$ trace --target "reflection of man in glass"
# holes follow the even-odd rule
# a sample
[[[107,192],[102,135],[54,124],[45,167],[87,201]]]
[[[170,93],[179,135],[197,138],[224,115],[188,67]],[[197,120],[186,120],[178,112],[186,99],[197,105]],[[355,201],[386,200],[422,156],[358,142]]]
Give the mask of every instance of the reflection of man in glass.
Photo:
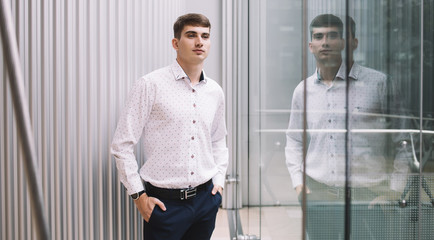
[[[371,204],[381,199],[398,198],[398,192],[404,189],[397,176],[407,173],[407,163],[400,153],[396,154],[397,160],[391,162],[387,150],[388,134],[377,131],[394,127],[384,114],[394,109],[389,104],[392,96],[385,74],[359,65],[352,60],[352,51],[357,48],[358,41],[355,37],[355,25],[351,18],[349,45],[350,49],[349,60],[350,65],[349,80],[348,107],[346,101],[346,67],[341,54],[346,45],[343,36],[343,22],[337,17],[330,14],[316,16],[310,24],[311,40],[308,47],[315,57],[317,68],[315,73],[296,87],[293,96],[291,114],[287,133],[286,160],[293,184],[300,199],[303,186],[303,132],[304,84],[307,84],[306,108],[307,114],[306,163],[307,223],[306,227],[309,239],[339,239],[343,237],[345,224],[344,219],[345,195],[344,190],[345,180],[346,155],[350,165],[351,207],[351,239],[376,239],[384,234],[384,216],[379,206]],[[345,134],[347,128],[351,130],[347,144]]]

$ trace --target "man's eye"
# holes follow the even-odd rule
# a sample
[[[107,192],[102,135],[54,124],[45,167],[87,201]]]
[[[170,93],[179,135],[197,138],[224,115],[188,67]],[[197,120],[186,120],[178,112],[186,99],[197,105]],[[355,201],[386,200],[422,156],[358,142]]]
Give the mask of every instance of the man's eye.
[[[187,37],[192,38],[196,37],[195,36],[195,34],[188,34]]]
[[[328,33],[328,38],[331,39],[337,39],[339,36],[340,35],[336,32],[332,32]]]
[[[208,39],[209,37],[209,35],[203,35],[202,38],[204,39]]]
[[[323,38],[323,34],[314,34],[313,37],[315,40],[319,40]]]

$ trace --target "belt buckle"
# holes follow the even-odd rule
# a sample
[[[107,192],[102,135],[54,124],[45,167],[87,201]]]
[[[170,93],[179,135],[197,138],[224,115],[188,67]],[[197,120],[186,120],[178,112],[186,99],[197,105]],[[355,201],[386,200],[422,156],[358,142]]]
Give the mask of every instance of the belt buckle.
[[[345,189],[343,189],[331,187],[332,188],[328,188],[327,191],[330,195],[332,195],[338,199],[346,197],[345,196]],[[353,188],[351,188],[349,189],[350,199],[353,200],[355,199],[355,192]]]
[[[188,189],[184,189],[180,190],[180,198],[181,200],[185,200],[195,197],[197,192],[197,188],[186,188]]]

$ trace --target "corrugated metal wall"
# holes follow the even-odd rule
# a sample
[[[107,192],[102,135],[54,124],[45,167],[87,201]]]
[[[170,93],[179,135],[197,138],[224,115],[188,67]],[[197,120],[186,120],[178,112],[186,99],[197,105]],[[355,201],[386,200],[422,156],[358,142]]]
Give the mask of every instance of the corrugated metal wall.
[[[41,0],[31,1],[17,0],[11,2],[27,93],[42,179],[45,203],[50,226],[52,239],[137,239],[141,234],[141,218],[118,180],[114,162],[109,153],[109,146],[120,111],[133,81],[151,70],[171,63],[176,55],[171,46],[172,26],[177,17],[184,12],[185,1],[159,0],[98,0],[94,1],[82,0],[71,1]],[[30,205],[20,151],[5,63],[3,57],[0,63],[0,74],[3,80],[0,85],[0,224],[0,239],[35,239],[35,234],[32,229]]]

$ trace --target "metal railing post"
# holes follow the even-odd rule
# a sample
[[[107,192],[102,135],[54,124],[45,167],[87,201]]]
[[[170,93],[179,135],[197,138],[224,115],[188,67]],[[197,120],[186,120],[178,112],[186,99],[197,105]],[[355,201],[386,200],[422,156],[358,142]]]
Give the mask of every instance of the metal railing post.
[[[13,24],[10,5],[8,0],[1,0],[0,5],[0,25],[2,42],[5,59],[7,65],[14,108],[20,140],[25,162],[23,163],[27,177],[28,191],[31,202],[33,221],[37,235],[39,239],[50,239],[49,230],[43,199],[41,180],[37,168],[37,157],[27,100],[25,93],[22,70],[19,55],[17,42]]]

